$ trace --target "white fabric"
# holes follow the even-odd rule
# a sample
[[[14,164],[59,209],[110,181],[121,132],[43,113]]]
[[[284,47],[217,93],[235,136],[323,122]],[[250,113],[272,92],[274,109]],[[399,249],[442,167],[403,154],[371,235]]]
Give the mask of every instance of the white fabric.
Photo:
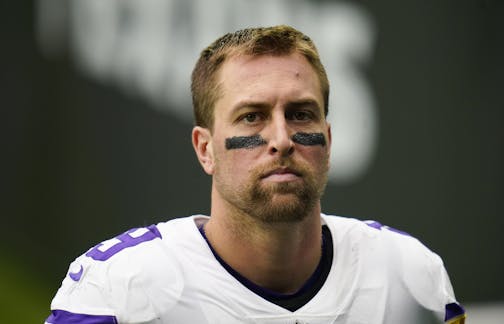
[[[295,312],[289,311],[266,300],[249,290],[227,272],[215,258],[195,224],[207,221],[207,216],[198,215],[174,220],[156,225],[162,237],[143,242],[135,246],[124,248],[105,261],[98,261],[84,255],[79,257],[71,264],[69,272],[75,273],[82,265],[83,271],[80,280],[76,281],[67,275],[51,304],[51,308],[82,314],[116,316],[118,323],[147,323],[151,324],[184,323],[330,323],[338,324],[378,323],[415,323],[427,308],[440,319],[444,314],[445,304],[455,302],[453,291],[441,259],[414,238],[382,227],[374,228],[361,221],[342,217],[321,215],[323,222],[328,225],[333,238],[334,254],[331,270],[322,288],[311,300]]]

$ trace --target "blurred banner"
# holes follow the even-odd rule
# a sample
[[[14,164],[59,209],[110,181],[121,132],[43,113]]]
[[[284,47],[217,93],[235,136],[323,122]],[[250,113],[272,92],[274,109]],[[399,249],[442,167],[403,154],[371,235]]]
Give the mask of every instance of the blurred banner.
[[[98,0],[39,0],[37,16],[38,43],[42,52],[51,57],[69,51],[83,73],[100,82],[118,85],[125,93],[141,96],[149,102],[151,107],[188,122],[192,121],[190,86],[190,74],[201,50],[225,33],[252,26],[266,26],[282,24],[292,25],[312,37],[319,48],[332,86],[336,91],[331,94],[329,120],[333,127],[333,135],[330,180],[339,183],[352,182],[365,174],[373,158],[377,141],[377,116],[374,97],[362,69],[371,59],[374,46],[375,30],[370,16],[362,7],[348,2],[326,2],[279,0],[273,1],[221,0],[217,1],[193,0],[102,1]]]
[[[0,236],[0,323],[41,323],[48,314],[50,301],[59,286],[70,262],[95,244],[132,228],[198,213],[208,214],[210,203],[210,178],[201,170],[191,146],[192,112],[189,90],[190,72],[201,50],[223,33],[249,26],[290,24],[308,34],[318,46],[331,81],[330,114],[333,139],[330,182],[323,199],[323,212],[377,221],[412,234],[442,256],[459,300],[476,316],[468,323],[501,323],[504,309],[503,253],[504,203],[504,101],[502,97],[504,44],[504,2],[489,0],[452,0],[433,3],[419,0],[409,2],[306,0],[247,1],[243,0],[40,0],[13,2],[1,9],[2,112],[0,173],[3,232]]]

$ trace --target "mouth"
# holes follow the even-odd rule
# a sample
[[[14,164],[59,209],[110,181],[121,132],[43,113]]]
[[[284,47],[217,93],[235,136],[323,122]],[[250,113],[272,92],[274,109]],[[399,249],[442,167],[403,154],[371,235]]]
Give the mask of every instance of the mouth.
[[[284,182],[293,181],[298,179],[302,177],[301,173],[291,168],[285,167],[280,167],[267,172],[260,178],[263,179],[276,182]]]

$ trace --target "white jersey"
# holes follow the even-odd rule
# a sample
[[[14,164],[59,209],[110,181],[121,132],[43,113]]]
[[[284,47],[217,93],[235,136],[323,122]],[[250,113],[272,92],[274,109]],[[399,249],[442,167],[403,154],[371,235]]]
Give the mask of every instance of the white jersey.
[[[250,289],[228,271],[216,257],[198,227],[208,220],[207,216],[198,215],[169,221],[145,228],[131,230],[113,239],[97,245],[75,260],[51,304],[52,314],[45,322],[49,324],[74,323],[86,324],[133,323],[165,324],[172,323],[293,323],[375,324],[414,323],[427,313],[434,315],[440,322],[463,323],[464,309],[456,302],[452,288],[441,259],[414,238],[377,223],[321,214],[323,224],[328,226],[332,240],[333,254],[327,278],[313,296],[293,312],[269,301]]]

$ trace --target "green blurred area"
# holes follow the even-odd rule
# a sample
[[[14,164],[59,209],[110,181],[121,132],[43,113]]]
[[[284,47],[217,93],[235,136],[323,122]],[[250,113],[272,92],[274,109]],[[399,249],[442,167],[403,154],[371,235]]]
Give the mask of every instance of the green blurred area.
[[[17,258],[13,258],[8,254],[0,250],[0,289],[3,293],[0,293],[0,323],[11,324],[43,323],[50,313],[50,302],[55,292],[52,288],[47,285],[44,277],[37,275],[37,268],[28,266],[20,262]]]

